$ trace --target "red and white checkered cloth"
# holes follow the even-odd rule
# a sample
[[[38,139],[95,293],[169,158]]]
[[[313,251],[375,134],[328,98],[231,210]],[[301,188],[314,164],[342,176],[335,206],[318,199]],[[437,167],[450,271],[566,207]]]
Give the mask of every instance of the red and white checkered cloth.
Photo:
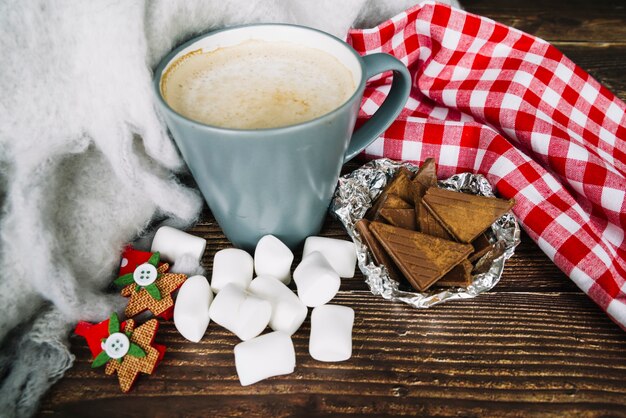
[[[547,42],[492,20],[429,1],[410,9],[373,29],[349,31],[348,42],[360,53],[388,52],[402,60],[413,74],[413,87],[410,99],[397,121],[364,152],[368,158],[381,157],[419,162],[429,157],[436,158],[442,177],[466,171],[484,174],[503,197],[517,199],[514,211],[527,232],[550,258],[621,327],[626,330],[626,246],[624,236],[626,221],[626,105]],[[383,101],[391,80],[389,75],[372,80],[366,89],[360,119],[367,119]]]

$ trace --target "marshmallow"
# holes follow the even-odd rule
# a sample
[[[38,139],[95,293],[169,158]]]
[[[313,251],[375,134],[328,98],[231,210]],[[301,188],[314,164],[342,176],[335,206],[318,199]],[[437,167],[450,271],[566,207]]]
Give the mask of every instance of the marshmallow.
[[[243,341],[248,340],[257,336],[267,327],[271,318],[272,310],[271,303],[263,299],[253,296],[247,296],[246,298],[239,308],[237,325],[235,334]]]
[[[256,247],[254,255],[254,265],[257,276],[273,276],[285,284],[289,284],[290,280],[290,271],[294,256],[291,250],[281,241],[273,235],[266,235],[259,240]]]
[[[345,278],[350,278],[354,277],[356,261],[356,248],[353,242],[325,237],[311,236],[305,240],[303,252],[303,258],[315,251],[320,252],[327,260],[340,277]]]
[[[354,319],[354,310],[348,307],[336,305],[325,305],[314,308],[311,315],[311,328],[309,346],[309,352],[312,357],[318,361],[335,362],[347,360],[351,357],[352,351],[352,330]]]
[[[220,292],[227,284],[232,283],[240,287],[242,290],[247,288],[251,281],[253,276],[253,261],[252,256],[242,249],[229,248],[218,251],[215,255],[213,262],[213,267],[211,283],[211,287],[215,293]]]
[[[276,331],[258,337],[238,344],[234,347],[235,362],[237,373],[242,386],[246,386],[260,381],[273,376],[283,375],[292,373],[295,368],[295,351],[292,340],[289,335],[282,332]]]
[[[237,286],[233,284],[229,284],[222,289],[222,291],[216,295],[209,309],[210,319],[227,329],[233,332],[236,327],[239,308],[242,305],[246,298],[246,293]]]
[[[295,333],[302,324],[308,312],[307,308],[292,290],[276,278],[269,276],[259,276],[252,281],[248,289],[250,293],[270,302],[272,306],[272,313],[269,325],[274,331],[282,331],[289,335]]]
[[[178,258],[185,254],[190,254],[199,263],[204,253],[206,246],[206,240],[200,237],[195,236],[168,226],[162,226],[157,231],[154,237],[151,248],[151,252],[159,252],[162,260],[163,259],[174,264]]]
[[[261,333],[267,326],[270,320],[272,312],[271,303],[255,296],[250,296],[243,290],[232,282],[223,288],[216,296],[209,310],[210,318],[215,322],[238,336],[241,340],[245,341],[255,337]]]
[[[338,275],[325,258],[320,252],[313,252],[302,259],[301,263],[296,268],[293,275],[297,288],[298,296],[306,306],[313,307],[319,306],[328,302],[335,296],[339,289],[340,285],[340,279]]]
[[[210,321],[209,308],[213,299],[213,295],[208,282],[204,276],[197,275],[188,278],[181,287],[178,293],[175,304],[173,317],[176,328],[181,335],[188,340],[194,342],[199,342],[204,335]]]

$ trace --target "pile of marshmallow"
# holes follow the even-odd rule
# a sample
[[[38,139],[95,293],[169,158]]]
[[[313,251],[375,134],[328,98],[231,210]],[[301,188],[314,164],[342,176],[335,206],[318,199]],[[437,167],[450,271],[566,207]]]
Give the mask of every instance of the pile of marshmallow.
[[[234,347],[236,369],[242,386],[249,385],[270,377],[292,373],[295,367],[295,352],[291,336],[300,328],[308,313],[307,307],[312,307],[309,352],[315,360],[329,362],[345,361],[351,357],[354,310],[348,307],[328,304],[338,292],[342,278],[354,277],[356,258],[355,246],[352,242],[322,237],[308,237],[305,242],[302,260],[293,273],[297,295],[287,286],[291,280],[291,267],[294,257],[292,251],[276,237],[267,234],[258,242],[253,257],[245,251],[233,248],[221,250],[215,254],[210,285],[204,276],[189,277],[179,290],[174,309],[174,323],[181,336],[196,343],[202,339],[211,320],[233,333],[243,341]],[[260,335],[269,326],[274,331]]]

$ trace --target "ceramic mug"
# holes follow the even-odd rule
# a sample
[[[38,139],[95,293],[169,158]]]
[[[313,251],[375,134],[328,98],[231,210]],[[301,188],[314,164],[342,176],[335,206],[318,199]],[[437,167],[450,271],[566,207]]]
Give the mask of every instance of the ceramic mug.
[[[343,164],[354,157],[379,136],[395,119],[406,103],[411,85],[410,73],[402,62],[388,54],[377,53],[360,57],[349,44],[326,33],[306,27],[282,24],[256,24],[229,28],[200,36],[178,47],[163,59],[156,69],[154,83],[160,109],[178,147],[214,216],[228,239],[237,247],[252,251],[260,237],[269,234],[275,235],[293,249],[302,243],[305,238],[320,231]],[[178,58],[198,49],[208,52],[218,48],[236,45],[250,39],[269,41],[286,41],[322,50],[337,58],[352,74],[356,87],[350,98],[329,113],[299,124],[269,129],[239,130],[211,126],[191,120],[173,110],[163,98],[161,90],[162,75]],[[383,104],[368,121],[354,132],[354,127],[367,80],[373,75],[393,70],[393,82],[389,93]]]

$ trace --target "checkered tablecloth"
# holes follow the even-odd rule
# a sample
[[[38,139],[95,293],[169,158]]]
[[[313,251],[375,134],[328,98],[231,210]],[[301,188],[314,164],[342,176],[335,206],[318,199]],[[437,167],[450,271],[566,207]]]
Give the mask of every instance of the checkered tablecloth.
[[[485,175],[503,197],[517,199],[514,211],[528,234],[553,261],[620,326],[626,330],[626,271],[624,230],[626,225],[626,106],[613,94],[547,42],[489,19],[429,1],[402,13],[373,29],[349,31],[348,42],[360,53],[388,52],[402,60],[413,74],[413,87],[409,101],[398,119],[381,137],[364,151],[369,158],[386,157],[420,163],[430,156],[437,160],[441,177],[468,171]],[[390,73],[369,81],[359,119],[367,119],[383,101],[391,81]]]

